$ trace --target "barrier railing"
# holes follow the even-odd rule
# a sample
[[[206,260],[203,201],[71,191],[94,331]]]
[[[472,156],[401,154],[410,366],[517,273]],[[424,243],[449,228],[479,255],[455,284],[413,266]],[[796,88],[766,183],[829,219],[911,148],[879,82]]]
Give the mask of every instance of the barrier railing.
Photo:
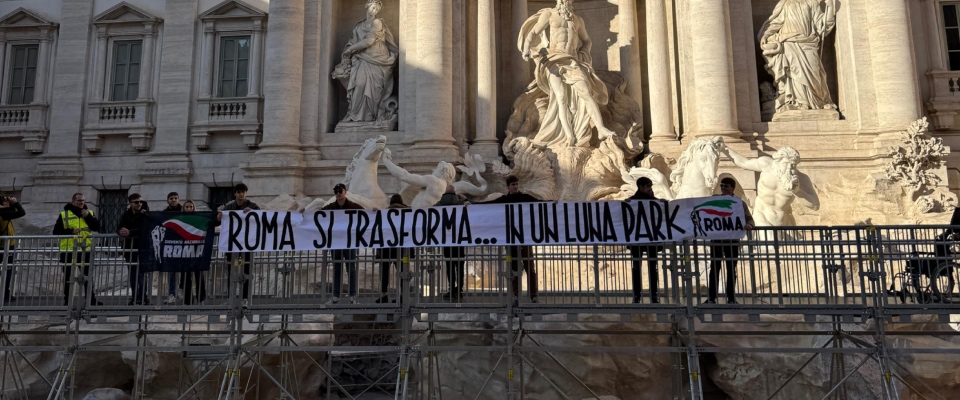
[[[758,229],[739,242],[708,242],[698,241],[628,246],[547,246],[530,248],[489,246],[341,252],[319,251],[231,254],[215,253],[207,271],[176,273],[138,271],[136,249],[124,249],[122,239],[114,235],[93,235],[87,249],[61,247],[61,240],[75,238],[50,236],[0,237],[3,248],[0,312],[83,310],[92,314],[106,309],[113,313],[163,312],[189,314],[200,310],[259,309],[322,313],[353,310],[394,310],[403,305],[423,310],[518,307],[526,310],[551,309],[652,307],[657,309],[690,307],[733,310],[869,309],[877,307],[915,312],[947,313],[960,305],[956,241],[941,234],[949,227],[801,227]],[[736,271],[736,279],[728,283],[729,272]],[[647,267],[655,254],[656,269]],[[651,293],[650,282],[656,281],[656,293]],[[342,270],[338,280],[335,264]]]

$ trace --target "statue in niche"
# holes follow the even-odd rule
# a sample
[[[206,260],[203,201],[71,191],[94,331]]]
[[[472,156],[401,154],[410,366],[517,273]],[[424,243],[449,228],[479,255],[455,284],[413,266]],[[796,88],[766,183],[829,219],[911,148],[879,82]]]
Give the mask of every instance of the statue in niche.
[[[761,28],[758,37],[761,50],[766,62],[766,69],[773,75],[777,92],[775,121],[781,118],[782,113],[793,111],[826,110],[832,119],[837,107],[832,101],[822,60],[822,52],[825,38],[836,26],[836,0],[780,0],[770,17]]]
[[[356,24],[351,37],[342,54],[342,60],[332,74],[333,78],[340,80],[346,89],[349,109],[346,115],[337,128],[338,131],[358,129],[363,130],[395,130],[397,123],[397,98],[393,96],[394,76],[394,68],[398,58],[399,50],[395,42],[393,34],[381,19],[377,17],[382,8],[381,0],[367,0],[366,7],[367,17]]]
[[[593,69],[590,53],[592,43],[586,31],[583,19],[572,12],[572,0],[558,0],[555,8],[542,9],[523,23],[518,40],[518,47],[525,61],[533,59],[535,66],[535,83],[537,88],[548,95],[548,103],[534,141],[548,146],[589,147],[593,136],[593,126],[596,130],[600,140],[616,135],[604,125],[599,106],[607,104],[608,94],[606,86]]]
[[[791,147],[787,146],[782,147],[771,156],[763,156],[753,159],[748,159],[724,146],[720,150],[732,160],[737,167],[752,171],[759,172],[759,178],[757,184],[757,196],[754,204],[753,215],[758,226],[783,226],[787,217],[791,217],[791,205],[796,199],[800,205],[814,211],[819,210],[819,199],[813,190],[808,191],[806,187],[812,188],[808,178],[805,182],[801,182],[801,178],[796,169],[800,159],[799,153]]]

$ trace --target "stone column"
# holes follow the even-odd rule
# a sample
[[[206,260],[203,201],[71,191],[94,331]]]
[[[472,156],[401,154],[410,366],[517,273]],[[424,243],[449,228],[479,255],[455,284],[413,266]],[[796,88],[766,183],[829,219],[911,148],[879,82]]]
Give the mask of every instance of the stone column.
[[[155,34],[156,28],[155,23],[144,23],[144,35],[142,41],[142,45],[139,84],[138,100],[146,100],[151,98],[152,87],[154,48]]]
[[[202,66],[200,80],[199,84],[200,88],[199,97],[204,99],[212,97],[212,82],[214,69],[215,51],[215,27],[213,21],[207,21],[203,23],[203,33],[204,33],[202,53]],[[250,64],[256,64],[254,62]]]
[[[511,106],[516,98],[525,91],[525,88],[532,82],[531,67],[531,62],[523,60],[522,56],[516,45],[522,25],[530,15],[528,9],[528,0],[512,0],[512,7],[511,11],[512,21],[511,32],[510,36],[500,38],[503,44],[511,55],[510,60],[512,60],[510,72],[512,76],[512,88],[507,94],[513,94],[509,98]]]
[[[53,64],[54,74],[57,78],[55,94],[51,100],[51,108],[50,129],[43,159],[39,160],[33,176],[35,184],[31,197],[52,203],[39,202],[38,207],[43,208],[45,204],[50,204],[50,208],[59,208],[60,204],[80,189],[79,183],[84,175],[84,169],[79,157],[80,140],[78,129],[82,122],[85,108],[85,95],[89,82],[90,72],[88,68],[91,43],[91,34],[94,3],[88,0],[62,0],[61,5],[58,50]],[[45,209],[36,211],[46,213]]]
[[[479,0],[478,7],[477,40],[477,86],[476,113],[476,137],[474,143],[471,147],[471,152],[481,154],[485,160],[491,160],[498,155],[498,144],[496,128],[497,82],[497,74],[496,17],[494,0]]]
[[[303,75],[304,17],[305,5],[303,0],[272,0],[269,5],[269,30],[266,36],[266,48],[263,94],[264,104],[263,138],[258,151],[251,157],[249,162],[240,165],[246,175],[244,179],[251,188],[253,196],[274,195],[285,193],[291,195],[302,195],[303,183],[304,158],[300,140],[300,118]],[[265,202],[269,197],[259,197]]]
[[[318,120],[319,132],[322,134],[334,131],[336,120],[335,108],[337,103],[335,85],[339,84],[331,78],[331,74],[337,62],[334,58],[340,56],[340,51],[335,48],[336,42],[334,37],[337,30],[336,8],[333,0],[321,0],[321,7],[319,13],[319,36],[320,40],[319,51],[319,82],[318,89],[320,94],[318,106],[319,115]],[[395,76],[399,77],[399,65]],[[324,142],[321,135],[320,143]]]
[[[880,130],[899,130],[904,128],[911,122],[920,117],[917,79],[911,43],[910,21],[906,2],[901,1],[872,2],[867,9],[867,18],[869,33],[869,45],[873,69],[873,79],[877,100],[877,112]]]
[[[47,102],[46,93],[46,88],[48,73],[50,41],[51,39],[48,31],[45,30],[41,32],[43,36],[39,44],[38,51],[38,57],[37,68],[35,72],[35,86],[33,103],[43,103]],[[0,55],[0,60],[2,60],[2,55]]]
[[[620,51],[620,70],[626,82],[626,94],[636,101],[642,111],[643,105],[642,75],[640,57],[640,44],[638,40],[638,29],[637,0],[619,0],[619,30],[618,39]]]
[[[946,69],[945,66],[943,50],[941,38],[942,31],[939,23],[937,1],[935,0],[922,0],[922,4],[924,16],[924,23],[926,27],[927,44],[931,71],[942,71]]]
[[[263,25],[264,21],[261,19],[257,19],[253,22],[255,27],[251,37],[251,61],[249,64],[249,81],[250,83],[248,95],[252,97],[260,97],[263,78],[260,72],[261,63],[263,62]]]
[[[727,0],[690,0],[690,9],[695,15],[684,16],[690,21],[689,30],[692,58],[692,65],[694,80],[692,89],[696,100],[696,111],[697,125],[694,135],[698,137],[707,136],[722,136],[739,142],[741,134],[738,129],[730,45],[731,36],[727,21]]]
[[[417,120],[417,135],[404,159],[414,161],[427,161],[431,163],[443,160],[454,160],[459,156],[452,132],[453,117],[452,113],[453,97],[452,52],[452,2],[445,0],[420,0],[417,4],[417,13],[418,71],[416,76],[417,88],[416,104]]]
[[[164,33],[158,60],[160,73],[156,93],[152,96],[141,90],[141,98],[154,98],[157,110],[153,150],[143,164],[139,172],[142,179],[141,194],[147,199],[165,199],[166,193],[172,190],[179,192],[183,196],[201,197],[203,193],[189,193],[187,183],[193,171],[189,155],[189,130],[191,123],[191,109],[196,110],[189,77],[194,76],[196,66],[193,55],[197,30],[196,19],[199,4],[194,0],[166,0],[167,17],[164,22]],[[152,71],[147,54],[154,54],[154,49],[148,49],[147,40],[156,29],[151,23],[144,44],[144,68]]]
[[[319,33],[319,19],[320,5],[318,1],[309,1],[305,3],[304,26],[303,59],[303,72],[300,120],[300,141],[304,153],[308,159],[319,159],[318,141],[319,91],[320,70],[319,65],[319,44],[320,40]]]
[[[673,114],[673,106],[670,67],[669,46],[669,35],[667,15],[665,0],[646,0],[647,64],[650,119],[651,141],[676,141],[677,137],[674,127]]]
[[[303,65],[304,0],[275,0],[270,3],[270,30],[267,39],[265,72],[264,93],[265,100],[264,109],[264,133],[260,153],[285,152],[289,151],[300,153],[300,102],[302,89]]]
[[[2,31],[0,31],[0,65],[7,65],[6,58],[6,51],[7,43],[5,33]],[[0,105],[6,105],[7,103],[8,92],[7,85],[3,85],[0,91]],[[39,97],[35,95],[35,101]]]
[[[108,40],[106,32],[106,27],[100,25],[97,29],[97,38],[93,71],[92,89],[91,98],[95,102],[104,100],[104,81],[107,69],[106,66],[107,42]],[[63,43],[61,35],[60,46]],[[62,35],[62,27],[61,32]]]

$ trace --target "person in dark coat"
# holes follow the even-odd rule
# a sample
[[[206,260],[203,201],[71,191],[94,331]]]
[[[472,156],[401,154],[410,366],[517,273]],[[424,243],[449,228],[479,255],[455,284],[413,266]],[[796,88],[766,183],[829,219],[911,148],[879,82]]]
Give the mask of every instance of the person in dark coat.
[[[662,246],[652,245],[634,245],[628,246],[631,254],[631,270],[632,274],[633,304],[641,303],[642,275],[640,267],[641,263],[641,256],[646,254],[647,269],[650,285],[650,299],[652,304],[659,304],[658,289],[659,276],[657,267],[658,263],[658,253],[662,250]],[[641,177],[636,180],[637,190],[628,200],[658,200],[653,193],[653,183],[648,177]]]
[[[441,296],[444,299],[459,302],[465,288],[465,248],[461,246],[451,246],[441,248],[445,260],[449,290]],[[455,206],[464,204],[463,200],[456,194],[455,186],[451,184],[447,184],[445,192],[435,206]]]
[[[512,295],[514,306],[519,305],[519,294],[520,290],[519,277],[521,268],[526,271],[529,296],[532,303],[539,303],[538,292],[537,270],[533,254],[533,250],[531,246],[512,246],[507,248],[510,256],[510,265],[514,275],[511,281]],[[542,202],[542,200],[526,193],[520,192],[520,183],[518,177],[510,175],[506,178],[506,182],[508,189],[508,193],[494,200],[476,204],[498,204]]]
[[[145,215],[149,208],[138,192],[128,195],[129,206],[122,215],[117,232],[123,239],[124,256],[127,263],[129,284],[131,291],[131,296],[127,305],[149,305],[149,288],[146,282],[150,274],[143,271],[139,262],[139,240],[144,222]]]
[[[382,248],[375,251],[375,258],[380,261],[381,271],[380,292],[381,296],[376,303],[385,303],[389,302],[389,295],[388,295],[391,267],[395,264],[400,267],[402,257],[409,256],[410,251],[408,249],[394,248]],[[409,206],[403,203],[402,195],[394,194],[390,199],[388,209],[398,209],[409,208]],[[402,276],[398,272],[398,301],[402,303],[403,285]]]
[[[6,240],[0,240],[0,252],[2,252],[2,257],[0,257],[0,263],[5,263],[5,274],[3,290],[3,299],[4,303],[9,303],[17,300],[12,296],[11,285],[13,276],[15,271],[14,267],[15,253],[17,241],[11,238],[16,234],[13,220],[20,218],[26,215],[25,210],[15,197],[2,196],[0,199],[0,236],[12,237]]]
[[[341,292],[343,267],[345,263],[348,271],[349,279],[349,283],[348,302],[352,304],[356,303],[355,297],[358,290],[358,277],[357,250],[347,249],[345,250],[333,250],[332,254],[334,269],[334,278],[333,297],[328,301],[332,304],[339,303]],[[334,186],[335,201],[321,208],[323,210],[333,210],[364,209],[361,205],[351,201],[347,198],[347,191],[346,187],[343,183],[339,183]]]
[[[244,278],[242,284],[242,304],[245,308],[249,304],[250,292],[250,283],[249,278],[252,266],[252,253],[246,252],[239,255],[236,253],[226,253],[226,258],[228,263],[227,270],[228,280],[231,280],[233,268],[236,262],[242,263],[243,274]],[[241,211],[245,213],[255,210],[260,210],[259,205],[247,198],[248,186],[243,183],[238,183],[234,189],[234,199],[220,207],[218,211]],[[217,217],[218,221],[222,219],[222,213],[218,212]],[[229,293],[232,297],[234,292]]]

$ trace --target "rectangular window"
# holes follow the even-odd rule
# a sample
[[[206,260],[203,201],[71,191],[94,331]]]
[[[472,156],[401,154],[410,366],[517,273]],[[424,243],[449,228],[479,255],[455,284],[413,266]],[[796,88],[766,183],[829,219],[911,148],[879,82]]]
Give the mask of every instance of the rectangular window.
[[[945,42],[950,70],[960,70],[960,3],[942,3],[943,21],[943,25],[945,33]]]
[[[112,80],[110,101],[131,101],[137,99],[139,92],[139,85],[142,41],[137,40],[135,41],[117,41],[114,43]]]
[[[228,187],[210,187],[209,190],[207,204],[211,211],[216,211],[221,206],[234,199],[234,186]]]
[[[34,101],[34,89],[36,77],[37,61],[39,45],[18,45],[12,46],[11,56],[8,104],[28,104]]]
[[[115,190],[98,190],[98,201],[96,213],[101,226],[100,233],[113,233],[118,229],[121,217],[124,212],[128,207],[128,189],[117,189]]]
[[[247,95],[248,79],[248,72],[250,49],[250,36],[234,36],[230,37],[222,37],[220,41],[220,60],[218,92],[218,97],[224,98],[235,97],[243,97]]]

